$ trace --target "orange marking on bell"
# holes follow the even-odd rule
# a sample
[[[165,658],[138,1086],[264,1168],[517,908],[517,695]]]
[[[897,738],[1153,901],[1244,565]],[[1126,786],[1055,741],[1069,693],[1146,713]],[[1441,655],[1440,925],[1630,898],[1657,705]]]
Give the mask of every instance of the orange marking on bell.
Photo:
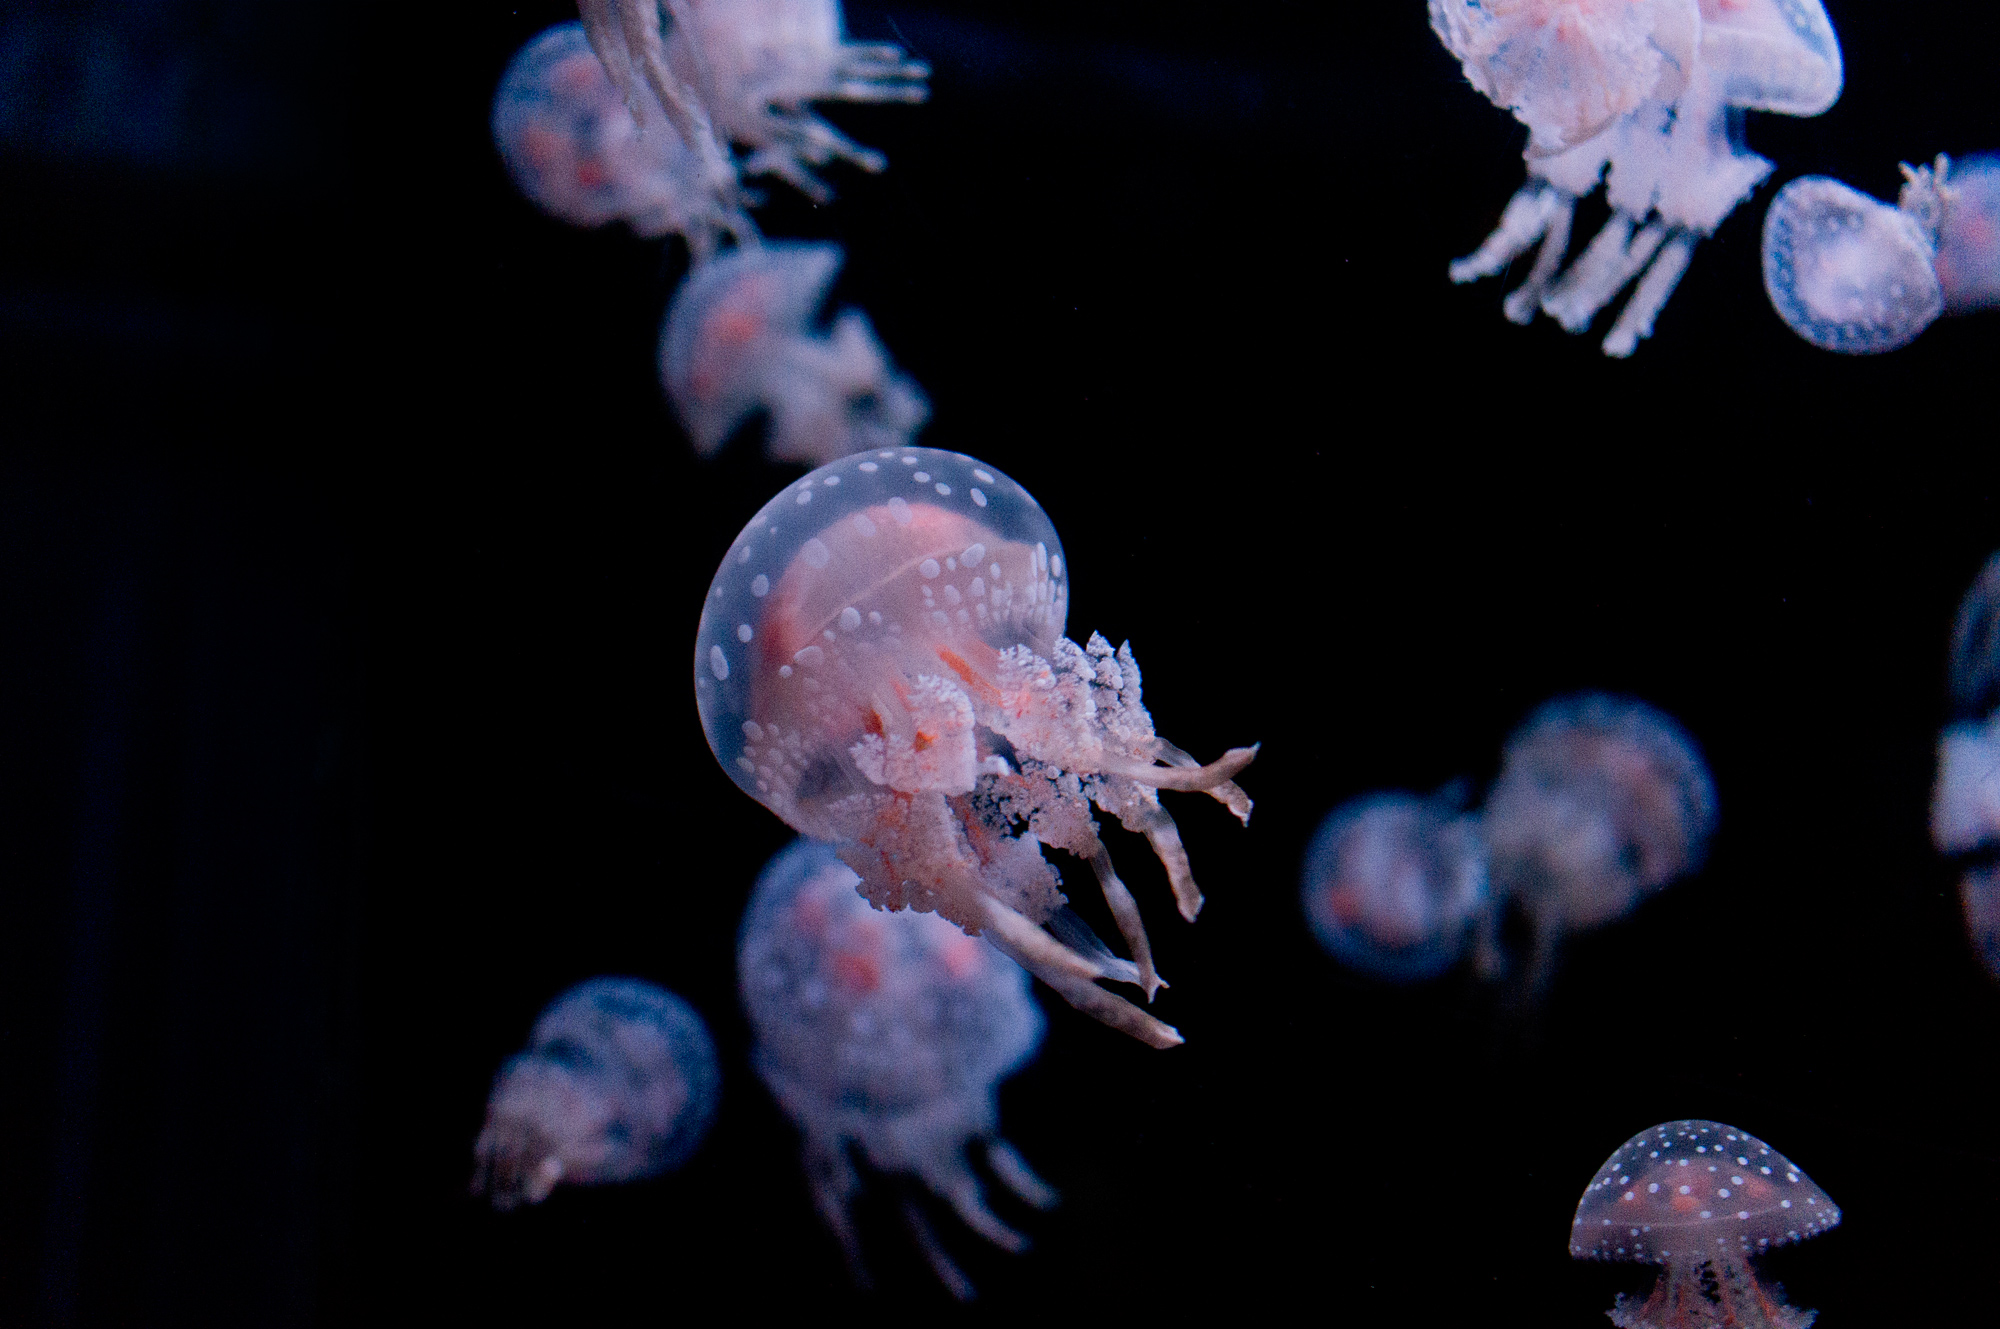
[[[849,951],[839,951],[833,958],[833,967],[837,979],[847,990],[863,993],[873,993],[881,987],[881,967],[872,956]]]
[[[1002,695],[998,689],[976,673],[968,662],[955,652],[945,647],[938,647],[935,652],[939,660],[985,701],[991,704],[998,704],[1002,699]]]
[[[935,739],[929,734],[919,730],[914,737],[912,746],[915,751],[922,752],[927,750],[934,745]]]

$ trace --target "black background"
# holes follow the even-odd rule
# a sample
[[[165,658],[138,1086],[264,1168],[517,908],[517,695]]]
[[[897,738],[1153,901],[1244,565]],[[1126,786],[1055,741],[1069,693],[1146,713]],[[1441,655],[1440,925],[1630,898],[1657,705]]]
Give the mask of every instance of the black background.
[[[1898,161],[2000,148],[1993,13],[1967,4],[1828,5],[1847,56],[1847,92],[1822,118],[1750,117],[1748,141],[1780,169],[1699,251],[1652,339],[1623,364],[1553,326],[1505,323],[1499,283],[1447,283],[1520,180],[1520,128],[1464,85],[1415,0],[1381,6],[977,3],[850,8],[856,35],[901,40],[934,65],[930,104],[829,112],[892,163],[817,209],[773,186],[765,231],[846,245],[838,301],[859,304],[937,410],[924,439],[1008,470],[1048,509],[1074,569],[1070,632],[1132,639],[1160,731],[1202,757],[1262,739],[1247,831],[1205,799],[1172,798],[1210,904],[1186,927],[1136,837],[1110,840],[1149,917],[1184,1049],[1149,1052],[1052,999],[1044,1053],[1002,1091],[1003,1130],[1065,1196],[1050,1215],[1003,1208],[1037,1243],[1016,1259],[942,1228],[983,1294],[971,1317],[1294,1313],[1368,1323],[1587,1325],[1645,1274],[1569,1261],[1565,1226],[1593,1167],[1639,1128],[1686,1115],[1739,1124],[1794,1158],[1845,1208],[1842,1228],[1767,1263],[1823,1325],[1963,1322],[1991,1280],[1999,991],[1976,965],[1924,822],[1953,606],[2000,534],[1989,407],[1995,316],[1946,320],[1896,355],[1850,361],[1806,347],[1769,312],[1758,277],[1758,226],[1776,182],[1817,171],[1892,198]],[[0,326],[10,436],[0,482],[0,1030],[13,1149],[0,1201],[0,1320],[10,1323],[650,1323],[702,1310],[836,1314],[857,1298],[809,1205],[791,1130],[752,1075],[733,987],[733,931],[751,879],[788,832],[725,779],[706,749],[687,688],[696,608],[728,539],[788,477],[742,438],[713,464],[694,460],[655,386],[652,348],[683,250],[547,220],[512,192],[486,137],[487,103],[508,55],[568,6],[28,3],[2,22]],[[1299,855],[1321,816],[1357,792],[1491,779],[1503,737],[1541,699],[1586,686],[1639,694],[1682,719],[1714,766],[1722,821],[1706,870],[1570,949],[1540,1015],[1523,1026],[1464,974],[1408,991],[1351,980],[1313,946],[1296,904]],[[679,1175],[496,1217],[464,1193],[489,1078],[555,993],[601,972],[654,978],[705,1013],[724,1055],[724,1106],[709,1142]],[[881,1181],[861,1213],[879,1314],[957,1315],[904,1240]]]

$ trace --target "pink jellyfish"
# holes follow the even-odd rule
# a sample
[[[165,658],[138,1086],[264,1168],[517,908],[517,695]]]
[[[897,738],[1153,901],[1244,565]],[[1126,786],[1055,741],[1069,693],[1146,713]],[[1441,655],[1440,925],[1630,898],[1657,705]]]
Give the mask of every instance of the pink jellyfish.
[[[1805,116],[1821,114],[1839,97],[1843,75],[1840,48],[1819,0],[1428,0],[1433,27],[1476,88],[1529,126],[1528,181],[1507,205],[1499,225],[1475,253],[1450,265],[1455,283],[1497,275],[1538,242],[1541,248],[1529,276],[1503,303],[1507,318],[1525,325],[1540,309],[1577,334],[1631,282],[1639,283],[1602,344],[1606,355],[1627,356],[1647,335],[1688,265],[1697,239],[1711,233],[1772,167],[1743,146],[1736,107]],[[1575,201],[1594,190],[1607,169],[1612,218],[1565,271]]]
[[[1801,1312],[1784,1303],[1780,1289],[1757,1280],[1750,1260],[1772,1247],[1817,1236],[1840,1223],[1840,1210],[1793,1164],[1749,1133],[1711,1121],[1688,1120],[1665,1123],[1632,1137],[1604,1163],[1582,1197],[1572,1227],[1569,1252],[1575,1258],[1663,1265],[1654,1289],[1642,1304],[1621,1295],[1609,1315],[1619,1329],[1702,1329],[1707,1326],[1736,1326],[1740,1329],[1807,1329],[1817,1312]]]
[[[716,1055],[705,1025],[691,1007],[669,992],[640,980],[598,978],[565,992],[537,1018],[527,1051],[509,1060],[494,1084],[484,1127],[475,1146],[477,1168],[472,1188],[502,1210],[544,1200],[558,1184],[624,1183],[678,1168],[699,1144],[715,1114],[719,1083]]]
[[[509,64],[495,98],[492,121],[495,141],[517,186],[542,209],[577,226],[595,227],[621,219],[642,237],[681,233],[698,259],[714,251],[719,236],[753,240],[757,232],[738,202],[734,173],[705,161],[667,128],[650,90],[640,89],[638,119],[619,96],[578,23],[553,26],[525,45]]]
[[[927,96],[928,67],[893,44],[847,42],[838,0],[678,0],[665,48],[669,65],[682,82],[698,91],[722,138],[751,148],[744,172],[777,176],[820,203],[829,200],[832,192],[810,169],[841,158],[874,173],[887,165],[881,154],[853,142],[810,109],[812,101],[919,102]]]
[[[844,256],[833,244],[781,242],[733,251],[697,267],[682,284],[669,308],[660,346],[662,382],[698,453],[711,456],[756,409],[769,411],[768,453],[773,459],[821,464],[861,450],[905,445],[929,417],[929,405],[918,386],[894,368],[863,312],[843,309],[825,334],[813,328]]]
[[[914,1174],[981,1236],[1011,1252],[1024,1248],[1027,1240],[992,1213],[967,1159],[967,1147],[977,1140],[992,1174],[1024,1201],[1046,1209],[1058,1198],[998,1133],[997,1086],[1036,1054],[1045,1026],[1025,972],[995,949],[932,915],[874,910],[857,891],[857,877],[828,846],[801,839],[771,861],[760,876],[743,923],[738,954],[740,991],[756,1035],[755,1068],[804,1135],[804,1156],[816,1206],[840,1241],[851,1270],[865,1282],[849,1207],[860,1183],[849,1153],[852,1145],[879,1171]],[[941,1282],[963,1299],[972,1287],[946,1254],[917,1205],[905,1199],[904,1218]]]
[[[718,570],[702,613],[696,649],[696,699],[712,751],[738,785],[800,833],[832,843],[878,908],[934,911],[969,932],[981,934],[1087,1014],[1159,1048],[1179,1044],[1179,1033],[1094,981],[1136,982],[1150,999],[1160,985],[1139,911],[1097,832],[1092,805],[1146,836],[1164,867],[1184,919],[1193,920],[1202,902],[1174,821],[1158,802],[1159,789],[1205,792],[1247,822],[1252,803],[1232,781],[1257,751],[1238,747],[1206,767],[1155,734],[1132,651],[1094,636],[1081,648],[1064,636],[1068,594],[1060,542],[1044,511],[1015,481],[963,454],[915,448],[879,450],[831,463],[785,489],[744,528]],[[1065,911],[1059,876],[1040,851],[1045,843],[1088,861],[1134,958],[1120,960]]]

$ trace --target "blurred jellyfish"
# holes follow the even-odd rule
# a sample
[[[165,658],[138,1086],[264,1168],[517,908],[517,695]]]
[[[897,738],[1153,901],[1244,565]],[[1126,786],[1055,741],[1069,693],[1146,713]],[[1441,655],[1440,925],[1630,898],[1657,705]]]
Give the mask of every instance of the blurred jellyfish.
[[[1641,702],[1598,694],[1585,694],[1551,701],[1537,710],[1507,742],[1502,770],[1483,812],[1493,886],[1517,899],[1535,930],[1537,981],[1545,976],[1557,941],[1567,932],[1607,923],[1629,912],[1644,896],[1699,866],[1715,822],[1716,802],[1712,779],[1694,743],[1670,717]]]
[[[1960,883],[1960,898],[1969,936],[1979,959],[1990,975],[2000,978],[2000,865],[1991,864],[1969,870]]]
[[[698,1145],[714,1117],[720,1077],[713,1045],[701,1019],[685,1002],[652,984],[632,979],[597,978],[568,990],[544,1011],[534,1025],[527,1050],[508,1061],[497,1078],[475,1149],[474,1194],[486,1194],[500,1211],[544,1200],[559,1183],[590,1184],[628,1182],[678,1168]]]
[[[1429,0],[1432,26],[1476,88],[1529,126],[1528,181],[1507,205],[1498,227],[1475,253],[1450,265],[1456,283],[1500,274],[1538,241],[1541,247],[1529,277],[1503,303],[1508,319],[1526,325],[1540,309],[1577,334],[1635,278],[1639,284],[1602,344],[1606,355],[1628,356],[1645,337],[1686,269],[1697,240],[1711,233],[1772,167],[1743,145],[1739,107],[1810,117],[1826,110],[1839,96],[1843,75],[1840,48],[1819,0]],[[1562,272],[1576,200],[1596,188],[1604,178],[1613,215],[1574,263]]]
[[[1233,782],[1256,749],[1235,748],[1206,768],[1155,734],[1132,653],[1094,636],[1081,648],[1063,636],[1068,595],[1061,541],[1040,506],[1013,480],[964,455],[927,449],[880,450],[827,465],[781,492],[743,529],[717,572],[698,627],[695,685],[703,727],[717,759],[742,789],[800,832],[833,844],[878,907],[936,912],[970,932],[979,932],[1083,1011],[1158,1048],[1179,1044],[1179,1033],[1092,980],[1138,983],[1149,999],[1160,985],[1139,911],[1097,833],[1092,804],[1147,837],[1166,871],[1183,917],[1193,920],[1202,902],[1174,821],[1158,802],[1159,788],[1205,792],[1247,822],[1252,803]],[[1058,874],[1040,851],[1045,843],[1088,861],[1134,958],[1118,959],[1066,908]]]
[[[1942,314],[1985,309],[2000,304],[2000,157],[1982,155],[1957,164],[1941,154],[1933,166],[1903,167],[1907,180],[1894,208],[1827,176],[1795,179],[1782,189],[1767,213],[1763,237],[1763,271],[1767,292],[1777,313],[1799,336],[1822,349],[1859,355],[1894,350],[1910,342]]]
[[[738,954],[741,993],[756,1036],[756,1070],[804,1135],[804,1156],[816,1206],[841,1243],[851,1269],[863,1278],[849,1206],[860,1184],[848,1149],[852,1144],[879,1171],[912,1174],[950,1204],[968,1226],[1004,1250],[1019,1251],[1027,1241],[988,1210],[966,1148],[978,1140],[990,1169],[1011,1191],[1038,1208],[1054,1204],[1056,1196],[998,1134],[998,1083],[1032,1059],[1043,1037],[1044,1020],[1024,971],[992,947],[932,915],[874,909],[858,892],[859,880],[829,846],[801,839],[771,861],[758,879],[742,928]],[[961,1298],[973,1290],[933,1235],[919,1208],[906,1198],[904,1217],[940,1280]]]
[[[1795,1165],[1750,1134],[1713,1121],[1687,1120],[1666,1123],[1632,1137],[1603,1164],[1582,1197],[1573,1222],[1569,1251],[1573,1258],[1662,1265],[1655,1287],[1643,1303],[1620,1294],[1609,1317],[1620,1329],[1697,1329],[1726,1325],[1749,1329],[1807,1329],[1817,1314],[1789,1307],[1777,1285],[1760,1283],[1750,1261],[1771,1248],[1820,1235],[1840,1223],[1839,1208]]]
[[[507,67],[495,99],[492,124],[495,141],[518,188],[546,212],[579,226],[594,227],[622,219],[643,237],[681,233],[698,259],[712,253],[720,236],[753,240],[757,231],[737,203],[734,171],[706,162],[666,127],[650,91],[641,86],[638,102],[648,133],[620,98],[577,22],[552,26],[521,49]]]
[[[819,203],[830,200],[832,192],[810,169],[841,158],[873,173],[887,165],[881,154],[856,144],[808,108],[813,101],[920,102],[927,96],[928,67],[894,45],[847,42],[839,0],[679,0],[666,43],[666,58],[677,79],[698,91],[722,138],[751,148],[742,170],[779,177]]]
[[[1961,604],[1953,629],[1949,682],[1953,713],[1960,718],[1944,730],[1939,741],[1939,771],[1930,810],[1933,842],[1943,853],[1973,855],[1961,880],[1960,895],[1968,933],[1985,968],[2000,978],[2000,820],[2000,553],[1987,561]]]
[[[579,13],[589,42],[630,113],[641,125],[648,123],[647,103],[654,100],[684,147],[705,164],[708,176],[734,175],[734,168],[699,93],[670,68],[664,43],[668,15],[677,25],[691,22],[690,0],[578,0]]]
[[[1962,718],[1986,717],[2000,711],[2000,552],[1989,559],[1964,598],[1955,622],[1951,650],[1950,692],[1955,712]]]
[[[1941,736],[1939,747],[1939,772],[1932,805],[1931,828],[1934,844],[1944,853],[1962,853],[1988,845],[2000,845],[2000,713],[1983,724],[1965,723],[1949,726]]]
[[[1309,923],[1321,944],[1345,965],[1390,981],[1419,981],[1437,976],[1457,962],[1488,904],[1485,850],[1476,822],[1448,802],[1402,794],[1375,794],[1347,803],[1328,816],[1307,850],[1302,896]]]
[[[928,418],[929,406],[920,389],[890,363],[865,314],[853,309],[840,311],[827,333],[813,327],[844,257],[837,244],[780,242],[731,252],[697,267],[680,286],[668,311],[660,347],[662,381],[698,452],[711,456],[753,412],[769,411],[768,455],[777,460],[822,464],[858,451],[905,445]]]

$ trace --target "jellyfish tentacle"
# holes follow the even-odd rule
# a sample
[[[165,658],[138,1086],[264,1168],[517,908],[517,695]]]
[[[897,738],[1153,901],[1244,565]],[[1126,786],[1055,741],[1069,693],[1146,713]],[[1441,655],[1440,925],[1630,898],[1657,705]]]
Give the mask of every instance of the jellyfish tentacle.
[[[1615,358],[1629,357],[1636,349],[1638,342],[1651,336],[1656,319],[1690,265],[1695,241],[1687,231],[1676,229],[1669,236],[1654,257],[1603,344],[1604,353]]]
[[[1023,1201],[1038,1209],[1049,1209],[1059,1201],[1059,1193],[1037,1174],[1032,1169],[1010,1142],[996,1136],[986,1140],[986,1156],[989,1167],[1008,1190]]]
[[[1137,970],[1136,981],[1150,1003],[1160,987],[1167,986],[1157,973],[1150,948],[1149,939],[1136,900],[1117,874],[1109,852],[1100,839],[1093,838],[1093,846],[1088,858],[1105,899],[1132,954],[1132,961]]]
[[[1568,195],[1557,191],[1558,207],[1550,218],[1534,263],[1527,278],[1502,300],[1503,315],[1513,323],[1524,326],[1531,322],[1559,273],[1568,250],[1573,222],[1575,199]]]
[[[1572,334],[1586,330],[1594,318],[1651,260],[1666,238],[1668,228],[1658,221],[1638,230],[1633,215],[1619,211],[1606,223],[1584,252],[1544,300],[1541,308]]]
[[[828,1140],[809,1133],[803,1151],[804,1163],[815,1208],[836,1238],[851,1279],[862,1288],[873,1285],[861,1255],[859,1241],[851,1218],[851,1202],[859,1187],[859,1180],[842,1139]]]
[[[940,1155],[927,1152],[917,1172],[928,1187],[947,1202],[966,1225],[993,1244],[1010,1253],[1018,1253],[1029,1247],[1029,1239],[1005,1223],[986,1206],[981,1186],[959,1151],[953,1151],[948,1162],[942,1161]]]
[[[976,1288],[945,1251],[931,1226],[914,1200],[907,1195],[902,1198],[901,1212],[906,1226],[933,1273],[957,1301],[966,1302],[976,1299]]]
[[[1185,1041],[1178,1031],[1131,1003],[1096,985],[1091,979],[1099,975],[1096,966],[1009,907],[988,895],[980,898],[988,938],[993,945],[1061,995],[1075,1008],[1107,1025],[1160,1049],[1177,1046]]]
[[[1520,255],[1540,241],[1546,254],[1550,229],[1560,223],[1566,236],[1573,201],[1546,183],[1532,179],[1514,194],[1503,211],[1500,222],[1473,253],[1451,262],[1448,270],[1451,281],[1461,284],[1500,274]]]
[[[1254,803],[1242,789],[1231,779],[1202,790],[1229,809],[1246,826]],[[1190,754],[1163,739],[1159,739],[1158,758],[1172,766],[1192,768],[1199,768],[1202,764]],[[1261,751],[1261,743],[1250,748],[1253,755]]]
[[[1153,765],[1120,757],[1107,753],[1098,768],[1103,773],[1121,776],[1151,788],[1188,792],[1206,792],[1231,782],[1233,778],[1254,761],[1261,745],[1231,749],[1214,762],[1195,768]],[[1247,820],[1247,811],[1238,815]]]

